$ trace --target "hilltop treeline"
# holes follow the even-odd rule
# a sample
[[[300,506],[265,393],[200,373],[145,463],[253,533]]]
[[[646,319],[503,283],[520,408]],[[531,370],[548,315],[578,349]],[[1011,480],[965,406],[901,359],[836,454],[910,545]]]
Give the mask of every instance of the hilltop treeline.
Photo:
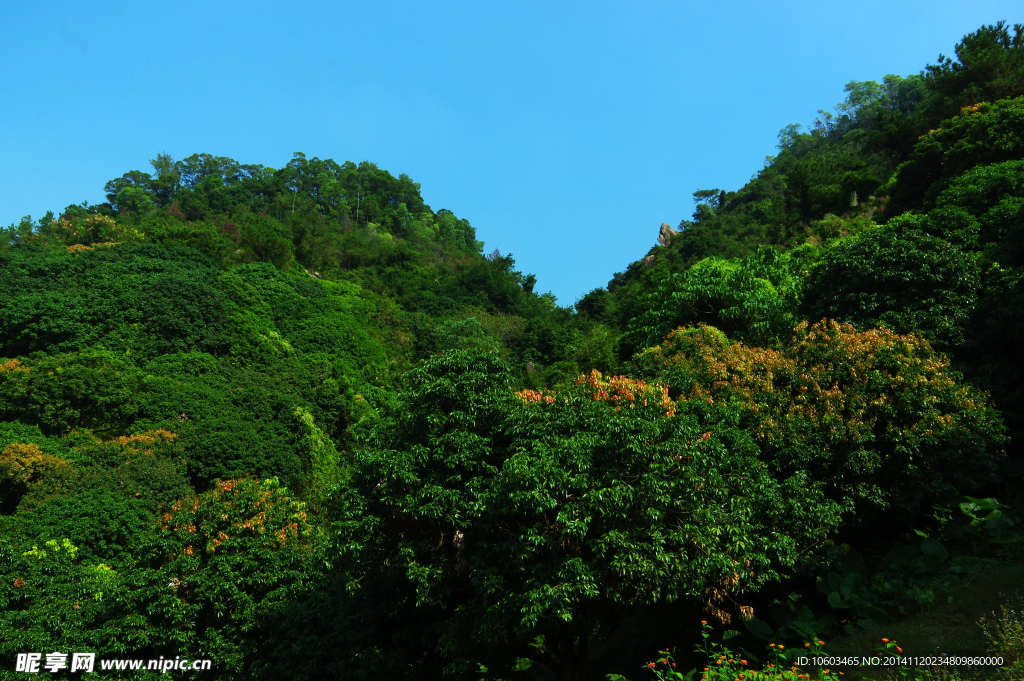
[[[487,254],[468,219],[426,205],[418,184],[372,165],[295,156],[279,170],[200,153],[178,161],[165,154],[105,184],[106,203],[76,205],[6,229],[0,262],[0,652],[93,651],[106,658],[211,658],[218,678],[602,678],[611,672],[633,678],[653,651],[669,646],[692,650],[705,619],[756,665],[759,641],[799,642],[876,627],[930,605],[942,581],[1001,564],[1021,542],[1021,327],[1024,215],[1024,27],[982,27],[921,74],[848,84],[846,100],[807,129],[791,124],[780,132],[779,151],[744,188],[697,190],[695,212],[672,237],[567,309],[496,249]]]

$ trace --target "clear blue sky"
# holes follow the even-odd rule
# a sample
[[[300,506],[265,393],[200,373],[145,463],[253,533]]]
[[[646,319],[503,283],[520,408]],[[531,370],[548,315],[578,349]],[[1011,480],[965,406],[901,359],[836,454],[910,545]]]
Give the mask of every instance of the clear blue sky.
[[[49,2],[0,4],[0,93],[0,225],[84,201],[102,202],[104,182],[132,169],[150,170],[147,160],[164,151],[178,159],[199,151],[279,168],[297,151],[342,162],[369,160],[396,174],[407,173],[420,183],[426,203],[469,219],[488,248],[514,255],[521,270],[538,274],[538,291],[552,290],[564,306],[606,281],[653,246],[661,222],[675,225],[693,212],[692,192],[701,188],[737,189],[762,166],[784,124],[813,121],[816,111],[842,101],[844,83],[918,72],[984,23],[1024,21],[1021,0],[863,0],[857,3],[807,2],[386,2]]]

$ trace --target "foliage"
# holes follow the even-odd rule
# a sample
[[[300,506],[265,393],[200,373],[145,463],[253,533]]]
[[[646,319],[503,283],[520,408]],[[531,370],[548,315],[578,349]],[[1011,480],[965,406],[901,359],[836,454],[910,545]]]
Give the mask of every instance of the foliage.
[[[847,83],[846,100],[811,123],[782,128],[777,151],[743,188],[699,190],[678,234],[566,309],[496,248],[486,256],[473,224],[447,209],[431,210],[413,179],[377,167],[296,154],[277,169],[202,153],[178,161],[165,154],[106,183],[107,203],[74,205],[6,228],[0,241],[0,627],[0,654],[71,647],[117,656],[211,656],[222,678],[583,678],[638,666],[637,651],[696,633],[685,626],[703,613],[773,641],[774,669],[748,673],[727,650],[704,648],[708,676],[793,677],[783,638],[825,631],[835,613],[862,626],[935,601],[939,576],[968,569],[964,551],[995,554],[1021,539],[1019,459],[1001,460],[1024,430],[1020,336],[1024,257],[1023,26],[983,26],[921,74]],[[933,537],[912,537],[923,510],[939,523]],[[1003,647],[1017,629],[1004,617],[997,626]],[[675,673],[666,654],[656,671]]]
[[[901,334],[919,332],[938,347],[956,347],[964,342],[965,332],[981,286],[978,266],[973,258],[955,245],[920,230],[920,218],[908,215],[892,221],[883,227],[869,230],[833,246],[813,268],[807,280],[801,312],[811,319],[826,317],[853,323],[862,328],[885,326]]]
[[[650,347],[676,327],[700,323],[708,323],[720,328],[733,338],[753,343],[770,343],[785,339],[794,323],[799,292],[800,272],[805,265],[806,252],[780,254],[775,248],[763,248],[741,261],[706,259],[684,272],[671,275],[647,296],[646,312],[633,320],[633,335],[641,341],[641,347]]]
[[[1024,262],[1024,253],[1021,249],[1020,211],[1024,197],[1024,160],[1015,160],[987,165],[979,165],[953,180],[936,199],[936,208],[927,214],[924,224],[929,231],[958,241],[975,250],[983,250],[988,260],[1019,268]]]
[[[822,648],[826,642],[816,639],[805,643],[803,649],[788,648],[784,645],[775,643],[767,644],[768,660],[760,671],[755,669],[742,653],[735,653],[723,644],[712,645],[710,641],[711,627],[707,621],[701,621],[702,643],[696,647],[696,652],[705,658],[706,665],[700,673],[700,681],[731,681],[735,679],[773,679],[797,681],[810,678],[797,663],[798,656],[822,657],[826,655]],[[660,659],[646,664],[658,681],[682,681],[695,677],[697,669],[685,674],[676,669],[676,663],[670,651],[664,649],[660,654]],[[838,681],[840,672],[817,668],[816,678],[821,680]]]
[[[150,513],[154,513],[174,500],[192,492],[186,473],[187,468],[183,448],[175,433],[159,429],[104,441],[87,434],[77,434],[68,440],[77,440],[69,453],[79,465],[80,474],[76,489],[82,490],[103,488],[129,499]]]
[[[1024,73],[1024,25],[1012,25],[1013,34],[1004,22],[983,26],[973,33],[965,36],[955,48],[956,59],[940,56],[939,63],[926,67],[930,97],[928,108],[934,117],[947,118],[964,107],[982,102],[1016,97],[1024,94],[1021,84]]]
[[[27,444],[11,443],[0,454],[0,464],[7,478],[16,484],[27,485],[37,483],[44,477],[70,465],[68,461],[46,454],[35,444]]]
[[[1004,436],[1001,420],[982,392],[960,383],[947,358],[938,354],[922,336],[901,336],[885,329],[862,331],[830,320],[811,325],[800,323],[792,340],[780,350],[758,348],[727,340],[721,332],[706,326],[677,330],[662,345],[648,350],[637,358],[644,371],[676,386],[683,404],[739,412],[775,473],[786,475],[803,470],[811,479],[825,484],[832,499],[842,500],[860,514],[890,506],[910,511],[929,499],[945,498],[982,483],[1003,455]]]
[[[133,547],[132,555],[119,555],[114,561],[98,562],[66,538],[30,544],[5,538],[0,545],[0,596],[4,604],[0,624],[7,635],[0,642],[4,655],[33,650],[71,649],[106,653],[111,657],[155,658],[162,655],[212,658],[221,678],[249,678],[260,667],[249,637],[267,622],[290,594],[312,576],[311,567],[318,565],[316,520],[274,480],[242,480],[222,482],[205,495],[190,495],[167,508],[159,524],[147,523],[133,539],[121,538],[120,545]],[[111,506],[109,491],[95,498]]]
[[[1020,159],[1020,73],[1024,62],[1023,25],[1009,29],[1001,22],[966,36],[956,48],[956,59],[940,58],[940,63],[908,77],[889,74],[882,81],[852,81],[846,86],[847,98],[832,113],[823,111],[808,130],[798,123],[784,127],[779,133],[779,153],[766,159],[765,167],[737,191],[698,191],[693,196],[698,205],[693,218],[680,221],[680,232],[667,247],[657,246],[610,281],[606,290],[612,295],[601,305],[622,327],[643,311],[632,301],[644,292],[647,273],[663,264],[671,274],[683,272],[704,258],[743,258],[768,244],[790,249],[808,241],[818,242],[858,231],[880,212],[890,219],[911,208],[928,208],[955,177],[976,165]]]
[[[1024,677],[1024,613],[1021,612],[1022,600],[1019,593],[1014,597],[999,605],[998,612],[994,611],[989,615],[984,616],[979,623],[989,643],[990,651],[994,654],[1003,657],[1004,664],[1000,669],[1000,678],[1013,681]]]
[[[125,241],[142,241],[146,235],[130,224],[120,223],[108,215],[86,214],[87,215],[62,216],[59,220],[51,222],[45,226],[45,235],[53,237],[60,243],[68,246],[68,253],[83,253],[99,246],[108,246]],[[145,197],[136,194],[132,199],[133,203],[145,202]]]
[[[111,348],[119,347],[145,356],[157,353],[190,350],[216,351],[224,344],[221,336],[227,321],[221,294],[213,288],[217,273],[207,259],[195,252],[182,249],[165,249],[149,244],[126,244],[69,252],[62,249],[39,250],[20,246],[6,251],[6,266],[0,268],[0,284],[10,294],[0,305],[0,320],[6,331],[0,339],[0,352],[8,356],[25,355],[38,351],[53,353],[82,350],[101,340]]]
[[[0,507],[4,512],[11,513],[16,509],[25,493],[31,488],[40,486],[46,478],[66,478],[74,475],[74,470],[69,461],[47,454],[36,443],[10,443],[0,453]]]
[[[786,647],[782,644],[770,643],[767,647],[771,662],[767,662],[761,670],[754,669],[741,653],[734,653],[721,643],[711,648],[706,640],[709,634],[707,623],[702,623],[705,640],[704,646],[698,646],[697,651],[705,654],[706,664],[699,678],[703,681],[722,680],[740,680],[763,681],[776,680],[796,681],[813,678],[823,680],[839,681],[845,673],[836,669],[818,667],[815,671],[804,669],[797,662],[800,657],[827,658],[830,654],[822,648],[826,642],[816,639],[805,642],[803,648]],[[909,681],[928,681],[941,678],[946,681],[961,681],[962,677],[959,670],[940,663],[931,667],[905,664],[894,664],[888,669],[886,679],[903,679]],[[670,651],[662,650],[659,659],[644,666],[652,671],[658,681],[676,680],[680,681],[696,678],[696,669],[685,675],[675,669],[676,664]],[[872,657],[879,660],[899,658],[910,659],[896,641],[888,638],[881,638]],[[1008,673],[1001,666],[999,678],[1017,679],[1014,670]],[[612,675],[609,681],[620,681],[623,677]],[[862,657],[860,667],[870,667]]]
[[[826,501],[800,473],[776,479],[756,457],[754,442],[725,423],[708,433],[693,419],[675,417],[664,389],[623,377],[606,381],[596,372],[561,393],[522,392],[517,399],[508,391],[505,370],[492,355],[454,351],[431,360],[408,376],[408,403],[394,419],[382,422],[367,445],[356,452],[352,482],[348,551],[360,556],[359,574],[388,576],[405,596],[405,608],[426,609],[434,646],[452,660],[452,672],[482,664],[491,670],[545,666],[560,679],[581,678],[591,646],[614,633],[613,624],[629,610],[645,603],[697,598],[722,619],[725,597],[757,588],[796,563],[838,522],[837,505]]]
[[[87,428],[103,433],[120,434],[137,408],[137,397],[141,375],[125,359],[114,353],[99,348],[73,355],[38,355],[23,366],[27,371],[0,372],[0,418],[38,425],[45,434],[64,435],[76,427]]]
[[[10,513],[17,510],[20,521],[19,532],[42,542],[51,538],[68,538],[82,549],[82,556],[117,561],[127,557],[161,504],[192,491],[184,475],[182,462],[173,458],[178,453],[172,432],[156,431],[104,442],[91,436],[70,438],[67,455],[77,463],[46,454],[35,444],[10,444],[0,456],[0,469],[7,474],[3,484],[5,510]]]
[[[55,495],[41,502],[30,511],[25,519],[27,525],[26,532],[43,540],[67,537],[73,542],[86,549],[82,555],[106,561],[122,559],[134,551],[140,542],[147,524],[152,519],[138,499],[125,497],[106,488],[77,489],[74,496]]]
[[[141,571],[136,589],[127,598],[132,607],[144,613],[153,628],[151,643],[162,653],[214,658],[221,678],[249,678],[258,666],[259,650],[251,645],[249,637],[271,617],[295,589],[301,588],[317,565],[320,541],[315,518],[275,480],[240,479],[219,482],[208,492],[183,498],[165,510],[156,531],[148,535],[140,550],[150,560],[150,567]]]
[[[904,211],[921,206],[927,209],[952,179],[978,165],[997,163],[1018,159],[1024,154],[1024,96],[991,103],[984,101],[965,107],[957,115],[942,123],[941,127],[928,131],[915,146],[908,159],[896,169],[890,190],[891,199],[887,206],[888,215],[898,215]]]
[[[295,415],[301,423],[300,445],[302,454],[305,477],[304,488],[306,498],[315,503],[331,493],[340,480],[342,463],[334,444],[315,423],[311,413],[302,407],[296,407]]]
[[[146,636],[137,616],[126,616],[119,601],[126,588],[124,570],[105,563],[96,563],[85,560],[76,546],[66,538],[37,543],[13,542],[9,536],[0,539],[0,629],[5,633],[0,639],[0,653],[10,660],[18,652],[65,650],[104,653],[121,657],[133,655],[146,644]]]

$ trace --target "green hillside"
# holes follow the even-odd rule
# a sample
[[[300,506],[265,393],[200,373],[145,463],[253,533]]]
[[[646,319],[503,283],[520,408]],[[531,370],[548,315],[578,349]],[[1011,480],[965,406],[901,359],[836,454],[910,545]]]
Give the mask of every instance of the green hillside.
[[[1024,368],[1024,27],[999,24],[965,36],[954,54],[916,74],[847,84],[847,99],[810,126],[784,126],[776,155],[743,188],[695,191],[695,212],[651,251],[568,308],[535,291],[537,276],[517,271],[513,256],[486,249],[468,220],[426,204],[418,183],[372,165],[295,156],[278,170],[201,153],[177,161],[165,154],[105,184],[106,203],[76,205],[8,227],[0,237],[0,654],[0,678],[22,678],[12,661],[27,651],[93,651],[99,660],[208,659],[216,679],[625,679],[840,678],[818,668],[781,672],[805,643],[824,654],[925,621],[934,606],[974,613],[968,584],[1011,582],[1024,556]],[[1007,608],[1002,622],[950,653],[1005,656],[1003,668],[962,667],[959,678],[1024,678],[1024,620]],[[165,678],[160,670],[99,668],[95,678]]]

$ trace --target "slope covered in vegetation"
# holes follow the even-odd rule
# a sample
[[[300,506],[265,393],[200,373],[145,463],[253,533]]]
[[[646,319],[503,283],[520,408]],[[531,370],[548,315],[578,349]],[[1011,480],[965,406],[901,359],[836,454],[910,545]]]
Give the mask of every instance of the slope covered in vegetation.
[[[696,211],[671,240],[565,309],[496,249],[487,256],[469,221],[426,205],[417,183],[372,166],[296,156],[279,170],[199,153],[178,162],[166,155],[107,183],[105,204],[76,206],[7,228],[0,259],[0,652],[91,651],[106,659],[208,658],[217,678],[588,679],[614,673],[637,679],[651,651],[675,646],[679,661],[709,631],[757,664],[762,640],[787,644],[869,630],[930,605],[951,581],[1019,556],[1024,408],[1020,357],[1024,216],[1024,28],[998,24],[965,37],[955,54],[917,75],[849,84],[847,100],[808,131],[788,125],[762,171],[739,191],[698,190]]]

